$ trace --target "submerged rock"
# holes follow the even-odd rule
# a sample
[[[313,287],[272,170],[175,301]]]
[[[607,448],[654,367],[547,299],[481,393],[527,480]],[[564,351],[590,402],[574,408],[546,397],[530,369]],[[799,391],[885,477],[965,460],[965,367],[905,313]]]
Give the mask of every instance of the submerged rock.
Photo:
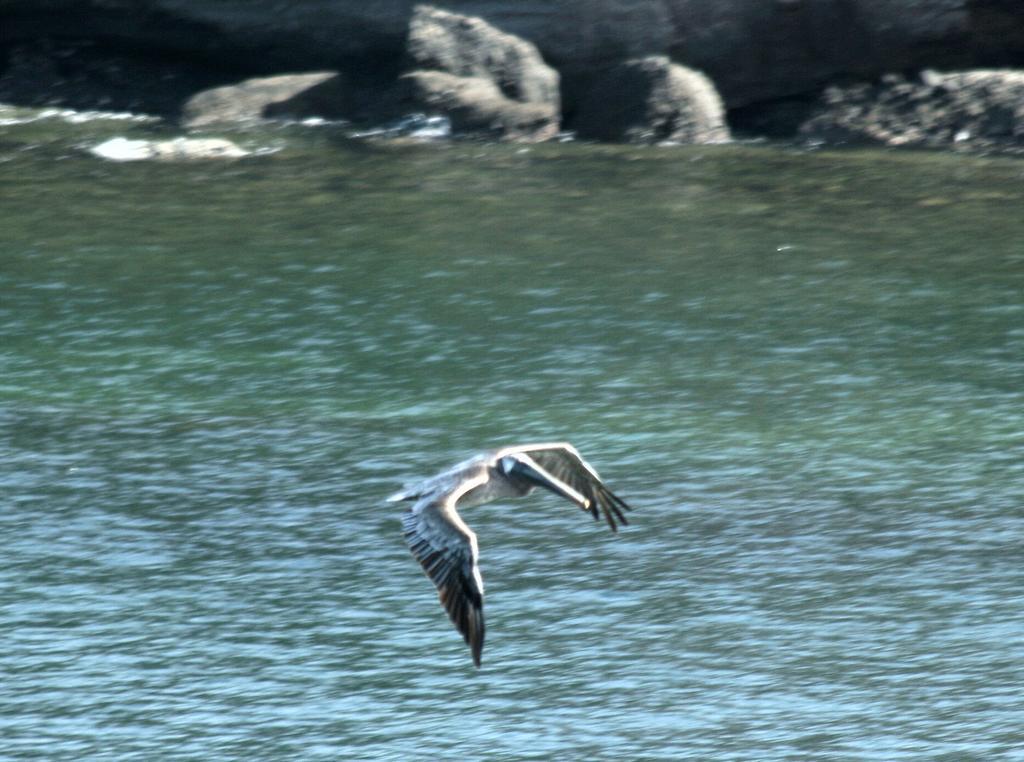
[[[402,77],[406,85],[405,97],[409,107],[449,117],[454,131],[482,133],[515,139],[542,140],[557,135],[560,116],[559,76],[555,70],[545,64],[537,50],[531,43],[500,31],[480,19],[460,15],[422,5],[416,7],[409,29],[407,53],[413,68]]]
[[[136,161],[140,160],[177,161],[241,158],[250,154],[232,142],[224,139],[208,138],[179,138],[162,141],[123,138],[117,137],[90,148],[89,152],[98,157],[114,161]]]
[[[672,62],[664,55],[626,61],[594,77],[589,92],[580,102],[573,125],[581,138],[644,143],[667,141],[690,143],[713,143],[727,141],[729,136],[723,104],[712,83],[701,73]]]

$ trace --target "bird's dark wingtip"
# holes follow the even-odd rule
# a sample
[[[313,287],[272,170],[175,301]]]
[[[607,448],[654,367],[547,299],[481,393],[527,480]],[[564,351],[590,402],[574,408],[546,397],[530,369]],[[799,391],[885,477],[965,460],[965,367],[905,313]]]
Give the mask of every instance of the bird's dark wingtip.
[[[483,642],[481,637],[480,640],[471,644],[471,650],[472,658],[475,668],[479,669],[481,666],[481,662]]]

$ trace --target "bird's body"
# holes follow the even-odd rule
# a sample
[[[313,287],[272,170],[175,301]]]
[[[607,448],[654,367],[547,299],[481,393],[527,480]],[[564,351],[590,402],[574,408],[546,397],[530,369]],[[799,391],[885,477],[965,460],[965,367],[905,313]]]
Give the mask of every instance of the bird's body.
[[[524,496],[539,485],[568,499],[598,519],[603,514],[613,532],[617,530],[617,522],[628,524],[623,512],[630,507],[610,491],[574,448],[566,443],[546,443],[503,448],[468,459],[433,477],[393,495],[390,500],[414,501],[402,519],[405,537],[413,553],[437,588],[442,604],[470,647],[475,665],[479,667],[484,636],[483,599],[484,587],[478,564],[479,554],[476,535],[463,521],[457,509],[478,505],[503,498]]]

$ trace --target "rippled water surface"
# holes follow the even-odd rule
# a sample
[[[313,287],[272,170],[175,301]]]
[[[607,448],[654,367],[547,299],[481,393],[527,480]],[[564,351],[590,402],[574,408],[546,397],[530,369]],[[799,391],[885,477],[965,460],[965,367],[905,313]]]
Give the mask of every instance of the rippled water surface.
[[[790,152],[762,147],[625,149],[578,146],[353,145],[328,130],[247,135],[278,151],[230,164],[105,164],[84,154],[64,126],[15,125],[0,133],[0,526],[4,549],[0,573],[0,757],[66,759],[427,759],[1024,760],[1024,163],[928,154]],[[400,536],[400,509],[381,501],[392,490],[486,446],[541,439],[571,439],[636,510],[618,537],[551,495],[469,509],[466,518],[481,536],[489,636],[478,672]]]

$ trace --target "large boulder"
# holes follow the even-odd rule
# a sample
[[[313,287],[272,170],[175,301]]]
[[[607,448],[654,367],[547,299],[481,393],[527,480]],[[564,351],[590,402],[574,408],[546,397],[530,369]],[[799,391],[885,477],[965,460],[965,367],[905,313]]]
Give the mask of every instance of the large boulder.
[[[644,143],[667,141],[690,143],[713,143],[729,140],[729,134],[722,102],[712,83],[703,74],[671,62],[667,57],[657,56],[626,61],[593,78],[589,93],[583,97],[576,111],[573,125],[580,137],[604,140]]]
[[[801,126],[800,133],[806,138],[831,143],[842,142],[875,143],[893,146],[947,147],[957,145],[976,147],[1024,147],[1024,71],[977,70],[951,73],[924,72],[920,78],[908,79],[901,75],[889,75],[874,83],[830,88],[824,93],[818,111]]]
[[[448,116],[455,132],[485,133],[514,139],[541,140],[553,137],[558,132],[560,113],[559,75],[546,65],[532,44],[496,29],[480,19],[458,15],[429,6],[419,5],[416,9],[409,27],[407,54],[412,70],[403,75],[408,87],[406,95],[410,108]]]
[[[233,85],[226,85],[202,91],[188,99],[182,109],[182,122],[189,127],[200,127],[213,124],[234,123],[258,120],[270,117],[341,116],[340,103],[344,100],[339,74],[329,71],[249,79]]]
[[[512,140],[535,141],[550,139],[558,133],[558,114],[544,104],[519,103],[506,97],[493,81],[484,78],[460,77],[437,71],[414,71],[403,77],[407,84],[406,93],[414,108],[431,114],[445,116],[449,121],[454,134],[474,134]]]

